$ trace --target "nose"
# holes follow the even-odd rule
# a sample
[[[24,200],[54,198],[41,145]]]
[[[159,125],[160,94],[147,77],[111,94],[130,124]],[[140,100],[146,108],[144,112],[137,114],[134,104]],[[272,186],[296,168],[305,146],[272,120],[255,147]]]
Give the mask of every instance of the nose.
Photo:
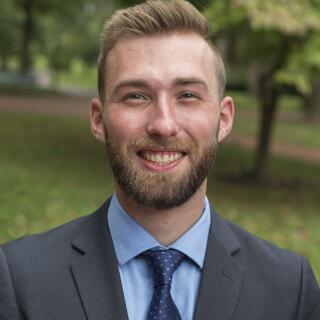
[[[168,138],[177,135],[179,131],[179,127],[177,123],[176,115],[174,105],[170,103],[167,99],[163,99],[155,103],[150,106],[149,115],[149,120],[146,128],[147,132],[150,136],[156,136],[160,138]]]

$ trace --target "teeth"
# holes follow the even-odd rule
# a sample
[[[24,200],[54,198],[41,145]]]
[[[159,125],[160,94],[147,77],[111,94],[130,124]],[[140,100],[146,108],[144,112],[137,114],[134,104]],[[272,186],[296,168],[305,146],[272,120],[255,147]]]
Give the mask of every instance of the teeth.
[[[180,152],[173,153],[167,154],[169,153],[162,154],[164,153],[149,152],[147,151],[142,153],[142,157],[149,161],[154,162],[159,165],[166,165],[171,162],[175,161],[182,157],[184,155]]]
[[[157,154],[156,157],[156,162],[162,163],[163,162],[162,159],[161,155]]]

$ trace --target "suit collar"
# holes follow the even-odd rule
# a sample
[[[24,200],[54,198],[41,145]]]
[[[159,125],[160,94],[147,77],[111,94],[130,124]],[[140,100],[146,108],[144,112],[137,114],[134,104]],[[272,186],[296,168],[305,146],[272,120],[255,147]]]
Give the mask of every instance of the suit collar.
[[[210,237],[207,241],[215,241],[220,244],[221,247],[225,250],[227,254],[232,255],[236,253],[241,247],[240,243],[231,229],[228,222],[217,213],[211,205],[210,208],[212,218],[212,222],[211,226],[212,230],[210,230]]]
[[[234,256],[240,249],[241,245],[230,228],[227,222],[221,217],[211,208],[213,222],[211,225],[212,230],[210,230],[209,235],[206,256],[202,273],[194,319],[208,320],[213,318],[216,320],[230,320],[237,302],[244,273],[243,267],[235,260]]]
[[[83,227],[80,231],[80,235],[73,241],[72,245],[80,254],[80,258],[71,265],[71,271],[82,302],[83,307],[87,316],[88,320],[103,320],[109,317],[116,319],[128,319],[118,268],[117,262],[110,234],[106,220],[106,214],[110,203],[110,199],[105,203],[92,215],[88,217]]]
[[[172,248],[177,250],[183,253],[193,261],[201,268],[203,267],[203,263],[206,251],[207,242],[210,224],[210,205],[208,199],[205,197],[204,206],[204,211],[201,216],[192,227],[173,243],[167,247],[162,246],[151,234],[134,220],[122,207],[118,200],[116,194],[113,194],[108,211],[108,223],[116,255],[120,266],[137,256],[144,251],[155,247]]]
[[[118,268],[117,261],[110,233],[106,220],[106,215],[110,202],[109,198],[95,213],[88,217],[78,237],[73,241],[72,245],[79,253],[79,259],[71,265],[71,271],[84,307],[88,320],[103,320],[110,315],[115,319],[128,319]],[[206,255],[200,284],[194,319],[208,320],[213,318],[217,320],[230,320],[237,301],[244,273],[244,270],[234,257],[240,249],[241,245],[225,220],[211,208],[211,217],[212,221],[209,233]]]

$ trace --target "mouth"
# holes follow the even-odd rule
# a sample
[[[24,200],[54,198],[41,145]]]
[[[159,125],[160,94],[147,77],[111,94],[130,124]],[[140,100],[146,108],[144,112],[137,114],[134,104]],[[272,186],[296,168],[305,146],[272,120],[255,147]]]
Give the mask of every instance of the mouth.
[[[163,168],[168,167],[172,167],[179,163],[186,155],[186,152],[180,151],[155,150],[140,150],[137,154],[143,161],[145,163],[152,165],[152,168],[157,167],[161,167]]]

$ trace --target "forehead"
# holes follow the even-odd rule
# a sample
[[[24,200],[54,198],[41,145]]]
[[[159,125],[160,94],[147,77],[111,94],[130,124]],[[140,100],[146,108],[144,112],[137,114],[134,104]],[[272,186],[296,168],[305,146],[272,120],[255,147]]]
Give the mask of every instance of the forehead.
[[[197,34],[190,32],[182,33],[160,34],[156,35],[127,38],[119,40],[115,46],[110,52],[106,61],[106,86],[107,92],[111,90],[114,85],[125,79],[143,79],[147,81],[156,81],[164,85],[169,85],[171,80],[178,78],[187,78],[194,77],[202,79],[210,86],[216,87],[215,66],[215,55],[209,44]]]

